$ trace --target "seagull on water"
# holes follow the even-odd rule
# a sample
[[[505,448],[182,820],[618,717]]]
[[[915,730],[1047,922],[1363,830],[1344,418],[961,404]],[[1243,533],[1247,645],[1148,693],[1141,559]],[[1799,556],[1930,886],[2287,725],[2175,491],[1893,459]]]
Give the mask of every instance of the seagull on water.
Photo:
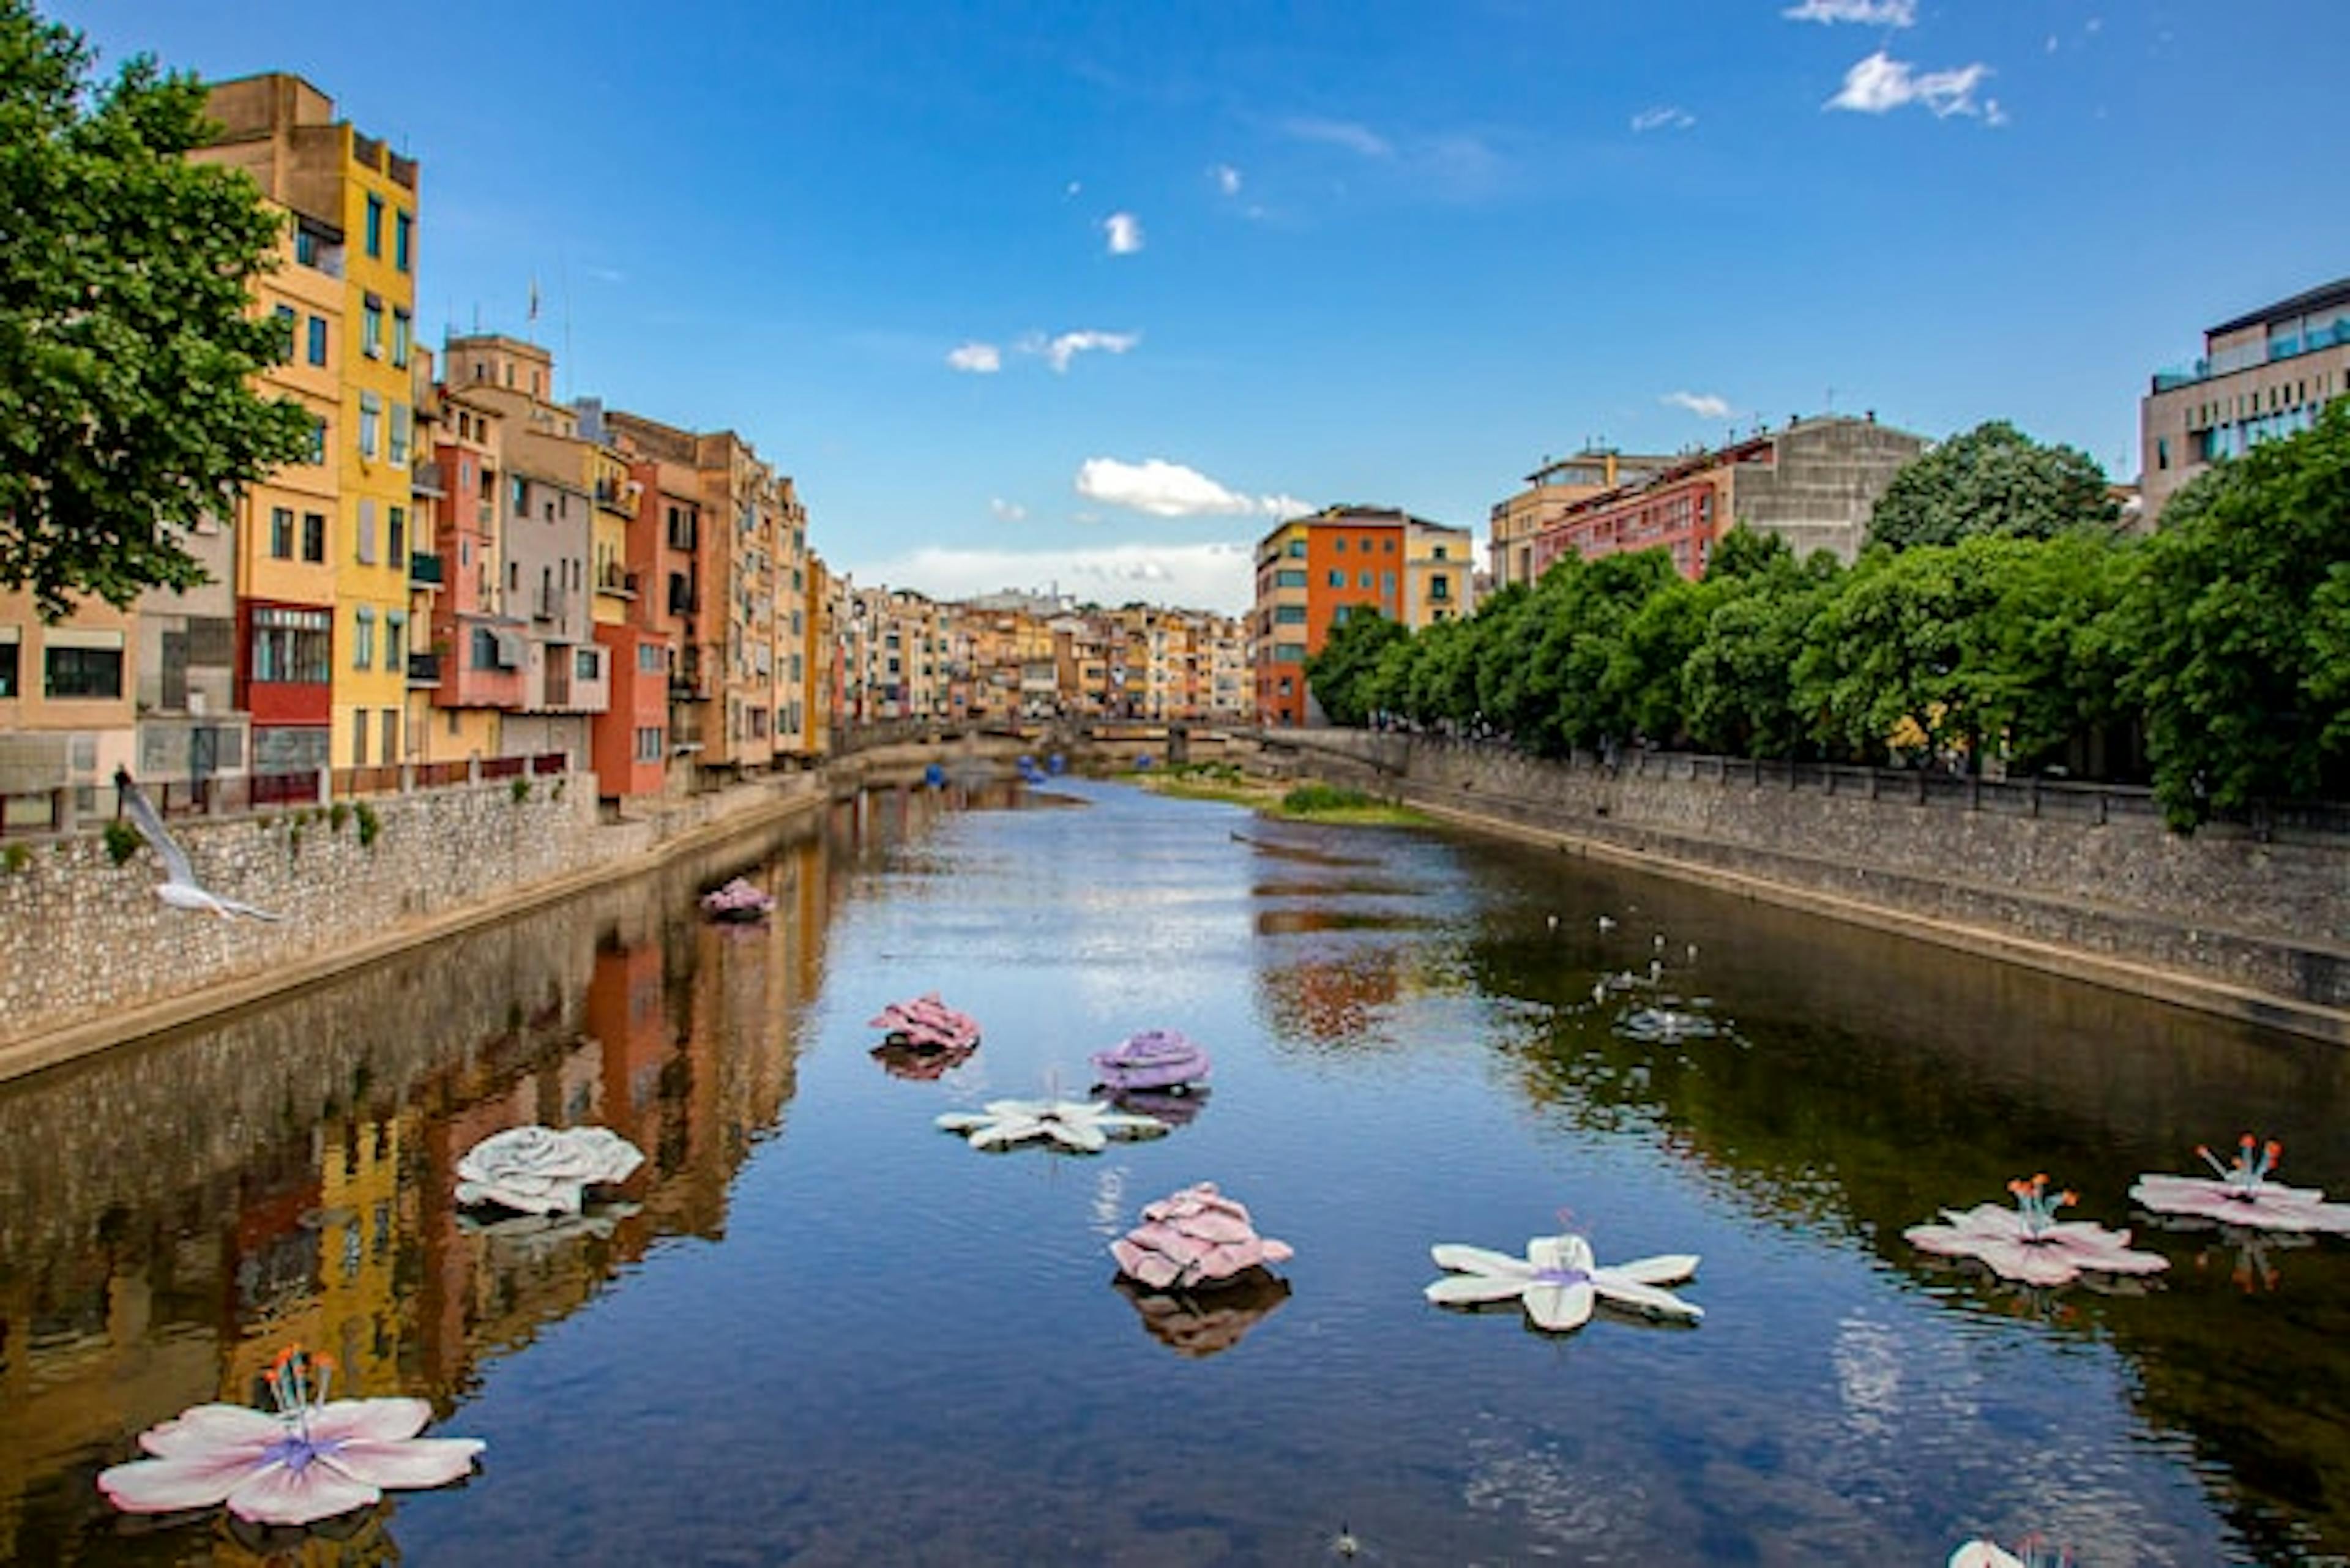
[[[286,917],[219,896],[203,888],[196,879],[186,855],[171,836],[158,814],[126,770],[119,766],[113,778],[123,807],[135,827],[162,860],[167,877],[152,889],[161,901],[175,909],[212,911],[225,920],[241,917],[267,921],[281,921]]]
[[[1617,923],[1612,917],[1603,914],[1596,918],[1596,929],[1603,935],[1614,929]]]

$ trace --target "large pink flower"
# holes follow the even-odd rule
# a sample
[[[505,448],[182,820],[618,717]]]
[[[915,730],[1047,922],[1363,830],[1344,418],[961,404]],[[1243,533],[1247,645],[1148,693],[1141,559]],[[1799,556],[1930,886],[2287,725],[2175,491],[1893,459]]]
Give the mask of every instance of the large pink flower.
[[[2267,1179],[2281,1157],[2282,1144],[2272,1139],[2263,1146],[2249,1132],[2240,1139],[2240,1153],[2224,1168],[2207,1147],[2199,1146],[2196,1151],[2217,1174],[2216,1179],[2147,1174],[2130,1189],[2131,1199],[2155,1212],[2196,1217],[2226,1224],[2298,1232],[2350,1232],[2350,1205],[2326,1203],[2322,1189],[2288,1187]]]
[[[1975,1258],[2003,1277],[2039,1286],[2069,1284],[2082,1273],[2147,1274],[2168,1269],[2168,1260],[2158,1254],[2129,1249],[2130,1233],[2084,1222],[2059,1222],[2054,1210],[2076,1200],[2073,1192],[2048,1193],[2045,1175],[2008,1184],[2018,1203],[2012,1210],[1986,1202],[1968,1211],[1944,1210],[1946,1223],[1912,1226],[1903,1233],[1917,1247],[1937,1254]]]
[[[199,1405],[140,1435],[140,1445],[152,1458],[113,1466],[99,1476],[98,1485],[118,1507],[129,1512],[172,1512],[224,1503],[239,1518],[261,1524],[300,1526],[374,1503],[385,1490],[436,1487],[463,1477],[485,1445],[474,1438],[418,1438],[432,1413],[426,1401],[411,1398],[325,1399],[328,1365],[291,1351],[281,1355],[267,1377],[280,1408],[276,1413],[221,1403]]]

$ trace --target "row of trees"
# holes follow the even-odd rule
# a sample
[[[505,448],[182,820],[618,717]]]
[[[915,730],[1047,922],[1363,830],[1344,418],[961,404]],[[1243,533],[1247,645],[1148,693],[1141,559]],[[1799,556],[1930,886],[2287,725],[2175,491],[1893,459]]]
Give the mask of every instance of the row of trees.
[[[2350,794],[2350,400],[2329,408],[2314,429],[2217,467],[2174,497],[2151,537],[2117,535],[2101,483],[2057,494],[2024,472],[2000,426],[1960,438],[1927,457],[1926,483],[1898,480],[1888,500],[1932,520],[1906,548],[1880,540],[1847,570],[1824,553],[1799,561],[1781,540],[1739,529],[1722,540],[1702,581],[1680,579],[1664,551],[1560,562],[1531,589],[1513,584],[1469,618],[1412,632],[1371,615],[1337,626],[1306,672],[1331,721],[1355,726],[1386,717],[1433,728],[1499,732],[1539,755],[1637,742],[1762,758],[1887,763],[2001,758],[2012,768],[2150,777],[2169,820],[2181,828],[2261,800]],[[1983,477],[2030,499],[1986,507],[1968,493]]]

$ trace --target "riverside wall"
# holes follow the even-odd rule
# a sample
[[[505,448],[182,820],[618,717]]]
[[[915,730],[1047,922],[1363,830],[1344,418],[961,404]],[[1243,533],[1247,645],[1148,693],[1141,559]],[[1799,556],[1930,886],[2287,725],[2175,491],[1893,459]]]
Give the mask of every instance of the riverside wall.
[[[1530,759],[1503,749],[1419,736],[1319,730],[1268,738],[1268,759],[1284,770],[1367,788],[1449,818],[1633,864],[2136,992],[2350,1044],[2350,846],[2315,836],[2287,840],[2223,825],[2180,836],[2145,814],[2095,820],[2020,815],[1873,788],[1802,786],[1659,757],[1604,768]]]

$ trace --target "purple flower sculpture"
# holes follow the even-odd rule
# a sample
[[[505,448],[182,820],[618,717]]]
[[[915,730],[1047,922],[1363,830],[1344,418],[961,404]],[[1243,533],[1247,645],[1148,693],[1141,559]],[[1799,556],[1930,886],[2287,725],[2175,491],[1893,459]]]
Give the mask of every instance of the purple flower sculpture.
[[[1985,1202],[1967,1211],[1944,1210],[1946,1223],[1913,1226],[1903,1233],[1916,1246],[1931,1253],[1976,1259],[2001,1276],[2040,1287],[2069,1284],[2085,1272],[2130,1275],[2154,1273],[2168,1268],[2168,1260],[2158,1254],[2129,1249],[2130,1233],[2084,1222],[2060,1222],[2054,1211],[2077,1200],[2071,1191],[2050,1193],[2045,1174],[2008,1183],[2017,1205],[2013,1210]]]
[[[738,876],[721,888],[704,895],[699,902],[704,915],[715,920],[733,923],[748,923],[762,919],[774,910],[776,899],[744,878]]]
[[[1211,1060],[1204,1050],[1176,1030],[1149,1030],[1131,1035],[1113,1048],[1093,1054],[1090,1059],[1097,1071],[1097,1083],[1116,1093],[1183,1091],[1210,1076]]]
[[[919,1050],[967,1051],[979,1044],[980,1027],[974,1019],[944,1004],[935,992],[912,1000],[893,1003],[869,1022],[868,1027],[884,1030],[887,1044],[910,1046]]]
[[[1214,1183],[1201,1182],[1144,1208],[1142,1223],[1114,1242],[1109,1249],[1125,1276],[1157,1291],[1191,1292],[1263,1279],[1266,1265],[1287,1261],[1295,1254],[1288,1243],[1257,1235],[1247,1207],[1221,1194]]]
[[[151,1458],[119,1464],[100,1472],[97,1484],[118,1508],[133,1513],[173,1512],[225,1503],[235,1517],[258,1524],[300,1526],[375,1503],[386,1490],[437,1487],[466,1476],[484,1445],[477,1439],[418,1438],[432,1411],[422,1398],[327,1399],[332,1363],[291,1348],[280,1353],[265,1378],[278,1407],[275,1413],[220,1403],[200,1404],[141,1434],[140,1445]]]
[[[2350,1204],[2326,1203],[2322,1189],[2293,1188],[2268,1180],[2282,1154],[2282,1143],[2272,1139],[2263,1146],[2249,1132],[2240,1139],[2240,1153],[2224,1168],[2208,1147],[2199,1145],[2195,1152],[2216,1172],[2216,1179],[2147,1174],[2130,1189],[2129,1197],[2148,1210],[2162,1214],[2187,1216],[2236,1226],[2296,1232],[2350,1232]]]

